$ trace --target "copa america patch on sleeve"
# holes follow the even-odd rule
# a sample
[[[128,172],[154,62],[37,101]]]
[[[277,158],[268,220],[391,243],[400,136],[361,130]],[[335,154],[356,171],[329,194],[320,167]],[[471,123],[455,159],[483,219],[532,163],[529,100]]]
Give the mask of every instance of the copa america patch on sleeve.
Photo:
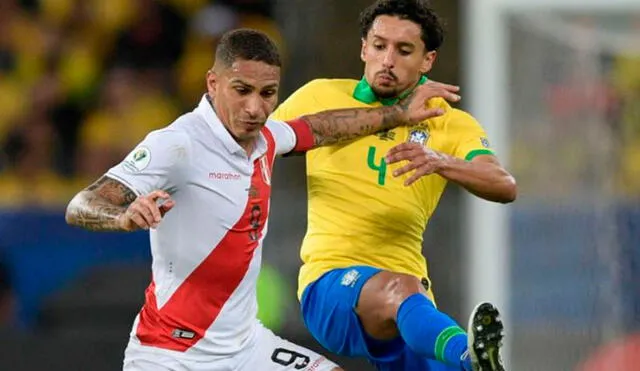
[[[490,147],[490,143],[488,139],[489,138],[483,137],[480,138],[481,143],[484,148],[488,148]]]
[[[136,173],[141,171],[145,169],[149,165],[151,158],[151,153],[149,149],[145,147],[138,147],[131,152],[123,162],[122,165],[125,170],[131,173]]]

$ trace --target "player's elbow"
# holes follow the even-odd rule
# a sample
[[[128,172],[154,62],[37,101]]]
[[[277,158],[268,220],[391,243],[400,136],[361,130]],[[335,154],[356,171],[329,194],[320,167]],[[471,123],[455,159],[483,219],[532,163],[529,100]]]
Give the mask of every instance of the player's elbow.
[[[65,220],[68,225],[73,225],[71,226],[77,225],[77,213],[78,207],[77,205],[79,201],[79,199],[81,195],[77,194],[69,203],[66,208],[65,213]]]
[[[75,220],[72,203],[69,203],[67,206],[65,213],[65,222],[69,225],[74,225]]]
[[[517,197],[517,185],[514,177],[510,175],[505,176],[503,191],[501,192],[500,199],[496,201],[505,204],[510,203],[515,201]]]

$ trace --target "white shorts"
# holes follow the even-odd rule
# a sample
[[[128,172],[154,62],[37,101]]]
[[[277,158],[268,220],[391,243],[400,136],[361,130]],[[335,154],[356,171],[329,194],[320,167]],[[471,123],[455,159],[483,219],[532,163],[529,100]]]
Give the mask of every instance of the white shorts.
[[[257,371],[329,371],[340,367],[319,354],[281,338],[277,336],[271,331],[261,326],[257,326],[257,332],[253,344],[244,350],[229,357],[207,362],[190,360],[176,357],[168,353],[160,352],[155,348],[145,351],[143,347],[126,347],[123,371]]]

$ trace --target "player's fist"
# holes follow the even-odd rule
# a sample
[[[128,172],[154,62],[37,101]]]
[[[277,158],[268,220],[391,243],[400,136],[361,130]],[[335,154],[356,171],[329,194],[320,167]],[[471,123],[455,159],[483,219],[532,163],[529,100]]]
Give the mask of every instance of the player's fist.
[[[154,228],[158,226],[163,216],[176,205],[167,192],[161,190],[157,190],[145,195],[139,196],[130,204],[125,212],[119,217],[118,222],[121,229],[125,231],[134,231],[140,229],[145,229]]]
[[[458,102],[461,98],[457,93],[460,91],[458,86],[432,81],[430,81],[415,88],[411,94],[397,104],[402,110],[406,123],[417,123],[429,118],[435,117],[444,114],[443,108],[428,108],[428,100],[439,97],[445,99],[451,102]]]

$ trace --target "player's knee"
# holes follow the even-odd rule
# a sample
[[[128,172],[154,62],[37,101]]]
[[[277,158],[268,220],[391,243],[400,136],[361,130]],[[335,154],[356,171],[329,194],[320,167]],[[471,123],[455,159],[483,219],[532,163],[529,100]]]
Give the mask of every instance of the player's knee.
[[[403,303],[406,298],[416,293],[424,292],[424,289],[419,279],[411,275],[382,271],[371,278],[363,288],[361,296],[362,301],[382,311],[380,314],[384,319],[394,319],[399,306]]]
[[[393,311],[394,315],[401,304],[410,296],[424,291],[423,287],[419,279],[410,275],[394,273],[392,277],[389,280],[386,288],[385,289],[389,302],[390,309]]]

